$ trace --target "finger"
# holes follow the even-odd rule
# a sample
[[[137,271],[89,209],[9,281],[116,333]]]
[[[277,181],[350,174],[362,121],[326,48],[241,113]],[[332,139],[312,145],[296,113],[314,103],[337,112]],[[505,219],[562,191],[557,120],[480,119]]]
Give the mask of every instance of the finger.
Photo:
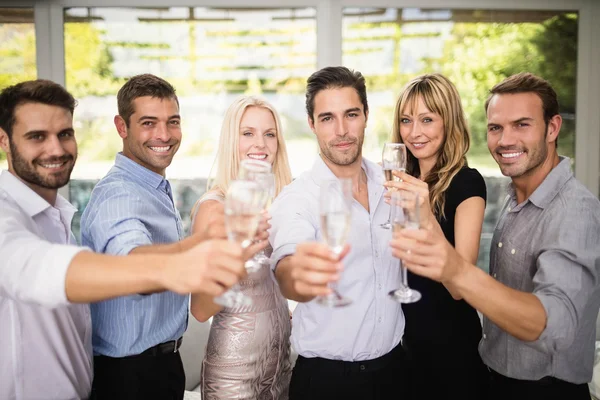
[[[338,260],[338,256],[333,252],[329,246],[323,243],[313,242],[306,242],[298,245],[296,250],[296,254],[303,256],[315,257],[320,258],[325,260],[336,261]]]
[[[298,281],[300,281],[308,285],[326,285],[332,282],[336,282],[339,278],[339,274],[335,273],[331,273],[316,271],[298,269],[291,275]]]
[[[332,293],[331,289],[327,286],[319,286],[309,285],[299,281],[294,283],[294,288],[298,293],[302,295],[314,297],[319,296],[324,296]]]
[[[437,271],[417,264],[414,264],[405,262],[403,264],[407,269],[413,273],[430,279],[437,280],[436,278],[438,275]]]
[[[212,281],[226,288],[229,288],[239,282],[240,278],[238,275],[230,271],[221,269],[214,271],[212,277]]]
[[[338,260],[342,260],[350,251],[351,249],[349,244],[345,244],[344,247],[340,253],[339,256]]]
[[[263,250],[269,245],[268,241],[264,240],[254,243],[244,250],[244,260],[248,260],[262,250]]]
[[[202,280],[200,284],[194,287],[190,288],[190,293],[200,293],[215,297],[219,296],[225,292],[226,288],[219,284],[211,280]]]
[[[305,256],[295,256],[291,261],[293,269],[322,272],[334,274],[339,272],[343,268],[341,263],[333,261],[328,259],[324,259],[319,257]]]
[[[414,185],[421,186],[424,182],[417,178],[403,171],[397,170],[393,170],[392,172],[394,176],[396,176],[400,178],[403,182],[407,182],[412,184]]]
[[[408,239],[419,242],[423,244],[427,244],[429,245],[436,244],[442,240],[437,234],[431,231],[424,228],[418,229],[402,229],[394,233],[394,239],[402,240],[402,239],[406,240]]]

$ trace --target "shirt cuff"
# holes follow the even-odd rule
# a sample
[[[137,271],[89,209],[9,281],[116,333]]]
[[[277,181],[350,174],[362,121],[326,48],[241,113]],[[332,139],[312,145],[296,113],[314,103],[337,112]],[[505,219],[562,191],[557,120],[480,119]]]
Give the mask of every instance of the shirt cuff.
[[[546,312],[546,326],[538,339],[533,343],[538,345],[536,347],[547,353],[551,353],[561,349],[566,348],[572,344],[572,337],[574,333],[571,322],[571,316],[567,311],[563,302],[555,296],[539,293],[533,293],[540,301]]]
[[[46,265],[43,269],[44,273],[40,274],[34,285],[33,293],[37,293],[36,296],[44,306],[53,307],[70,304],[67,298],[66,291],[66,275],[73,259],[77,254],[83,251],[90,251],[86,248],[68,245],[52,245],[41,260]]]
[[[272,271],[275,271],[278,263],[280,260],[287,256],[294,254],[296,251],[297,243],[290,243],[292,244],[287,244],[279,247],[277,250],[272,253],[271,258],[271,267]]]

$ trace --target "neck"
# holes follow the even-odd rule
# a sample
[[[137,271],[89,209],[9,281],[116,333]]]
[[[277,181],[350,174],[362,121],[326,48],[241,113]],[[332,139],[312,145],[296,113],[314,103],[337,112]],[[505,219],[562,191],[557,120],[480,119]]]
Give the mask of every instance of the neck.
[[[34,184],[28,182],[24,180],[13,171],[14,170],[9,169],[9,172],[37,194],[46,201],[52,206],[54,207],[58,193],[57,189],[52,189],[44,188]]]
[[[351,164],[347,165],[341,165],[335,164],[326,158],[320,155],[321,158],[334,174],[338,178],[346,178],[352,180],[353,191],[360,191],[361,183],[364,183],[362,167],[362,155],[359,155],[355,161]]]
[[[533,192],[538,188],[552,170],[554,168],[559,164],[560,160],[557,151],[551,151],[546,159],[537,167],[518,177],[511,178],[515,189],[517,199],[517,203],[521,203],[530,197]]]
[[[437,159],[435,158],[429,158],[425,159],[420,159],[418,160],[420,173],[420,179],[425,179],[429,173],[433,168]]]

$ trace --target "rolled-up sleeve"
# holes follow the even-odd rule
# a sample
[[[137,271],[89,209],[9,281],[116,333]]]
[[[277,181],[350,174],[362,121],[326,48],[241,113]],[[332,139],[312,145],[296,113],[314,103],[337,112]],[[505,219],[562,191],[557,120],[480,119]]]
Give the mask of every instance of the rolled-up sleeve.
[[[594,297],[599,295],[598,291],[600,275],[600,213],[597,207],[584,202],[566,208],[568,212],[560,218],[555,219],[556,223],[547,227],[546,240],[537,259],[537,271],[533,280],[534,287],[533,294],[538,297],[546,312],[547,318],[546,327],[537,341],[529,343],[534,347],[549,354],[569,348],[573,342],[581,324],[595,322],[598,311],[594,306]]]
[[[71,245],[53,244],[37,236],[26,228],[26,222],[20,217],[19,213],[8,210],[2,210],[3,214],[0,223],[0,297],[7,297],[17,301],[28,302],[52,308],[68,304],[65,289],[65,283],[67,271],[75,255],[87,249]]]
[[[144,215],[145,204],[142,199],[137,196],[132,196],[130,192],[123,187],[109,190],[102,194],[97,194],[98,200],[89,205],[82,220],[82,244],[89,246],[96,252],[117,255],[127,255],[136,247],[148,245],[152,245],[152,236],[145,224],[136,216]]]
[[[270,244],[273,249],[271,257],[271,267],[274,272],[280,260],[287,256],[294,254],[299,243],[315,240],[318,227],[318,221],[316,221],[314,215],[318,214],[311,210],[316,206],[314,197],[309,190],[304,191],[300,182],[292,187],[286,187],[282,193],[277,197],[269,211],[272,217],[269,239]]]

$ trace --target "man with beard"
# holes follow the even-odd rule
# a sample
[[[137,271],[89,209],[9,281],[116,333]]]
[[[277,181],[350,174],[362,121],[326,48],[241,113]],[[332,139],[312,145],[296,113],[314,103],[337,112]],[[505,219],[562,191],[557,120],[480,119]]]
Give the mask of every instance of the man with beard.
[[[193,246],[200,238],[192,236],[185,239],[181,219],[173,201],[171,185],[165,177],[165,173],[179,147],[182,135],[178,100],[173,87],[163,79],[148,73],[130,78],[117,94],[118,114],[114,118],[115,127],[123,142],[123,151],[117,154],[115,164],[105,177],[96,185],[81,220],[82,243],[95,251],[114,255],[171,253]],[[95,399],[182,399],[185,387],[185,377],[179,350],[187,324],[189,296],[169,291],[160,293],[142,293],[92,304],[94,367],[95,372],[93,394]]]
[[[388,399],[391,392],[402,398],[404,370],[404,354],[400,343],[404,328],[404,319],[400,304],[388,299],[388,292],[398,287],[400,270],[389,249],[390,231],[378,226],[387,220],[390,207],[384,203],[383,173],[381,166],[362,158],[362,148],[368,115],[368,108],[365,81],[361,73],[342,67],[327,67],[316,72],[307,80],[306,105],[309,125],[319,143],[320,155],[312,169],[300,176],[283,190],[271,207],[272,229],[269,239],[273,248],[272,265],[283,296],[301,303],[294,309],[291,342],[298,356],[291,380],[290,399]],[[332,254],[332,249],[318,242],[322,236],[319,220],[319,194],[323,183],[339,178],[351,179],[353,197],[351,227],[346,247],[339,257]],[[315,297],[331,293],[328,284],[337,280],[337,291],[353,302],[343,308],[331,308],[318,303]]]
[[[182,294],[201,291],[214,295],[220,294],[245,274],[240,247],[224,241],[209,241],[176,255],[136,255],[121,257],[94,254],[88,249],[77,247],[69,226],[76,209],[57,193],[59,188],[67,184],[77,156],[77,147],[73,125],[74,98],[60,85],[46,80],[24,82],[4,89],[0,94],[0,148],[7,154],[8,171],[0,171],[0,326],[0,399],[84,399],[90,396],[92,381],[91,319],[88,303],[133,293],[168,290]]]
[[[489,150],[505,176],[511,177],[512,184],[493,237],[490,256],[490,276],[461,258],[443,236],[426,229],[402,232],[393,242],[394,254],[404,260],[406,266],[415,273],[442,282],[484,315],[482,340],[479,347],[480,353],[491,374],[491,399],[553,399],[586,400],[590,398],[587,382],[591,381],[594,358],[596,319],[600,305],[600,202],[572,175],[569,158],[558,156],[557,141],[562,122],[556,93],[547,81],[528,73],[522,73],[511,77],[493,87],[486,103]]]

